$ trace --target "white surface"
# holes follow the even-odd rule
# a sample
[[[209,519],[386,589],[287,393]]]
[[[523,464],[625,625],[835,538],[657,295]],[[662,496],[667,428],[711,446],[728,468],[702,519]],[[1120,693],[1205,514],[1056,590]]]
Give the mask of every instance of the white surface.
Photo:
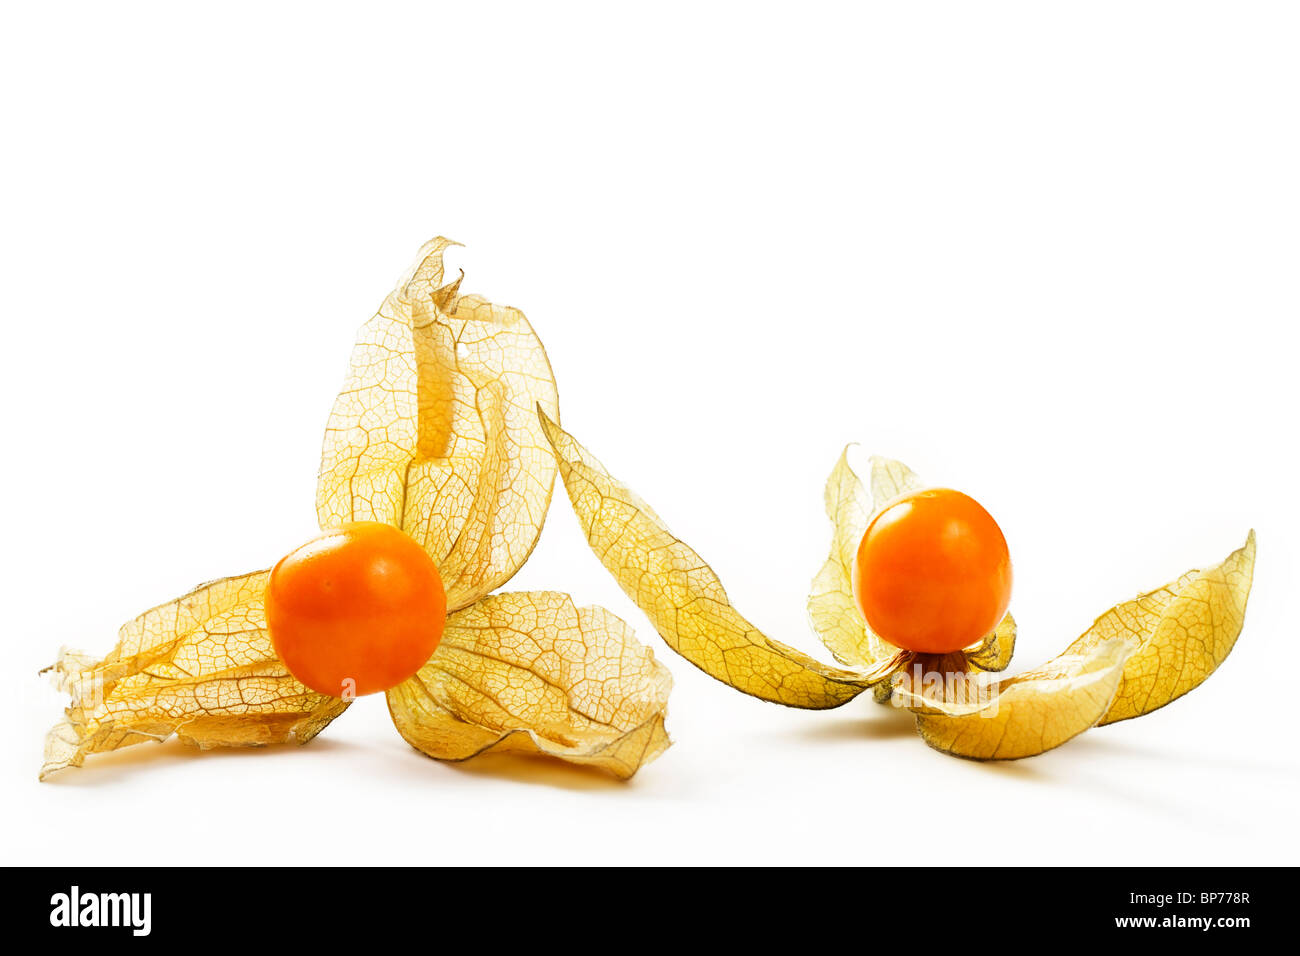
[[[107,5],[7,8],[0,40],[3,104],[4,548],[2,832],[6,863],[958,862],[1125,863],[1297,862],[1293,661],[1300,562],[1295,416],[1300,196],[1295,8],[1284,4],[1022,3],[766,9],[654,5],[635,15],[608,8],[322,7]],[[192,756],[175,742],[103,757],[38,786],[41,739],[61,702],[35,675],[63,644],[107,652],[122,620],[203,580],[266,565],[313,532],[313,481],[320,436],[353,336],[427,237],[454,236],[467,289],[525,309],[553,355],[567,425],[716,566],[740,609],[775,636],[818,652],[802,615],[807,583],[825,554],[820,485],[844,441],[906,460],[928,478],[972,492],[1001,520],[1014,552],[1021,669],[1054,654],[1109,605],[1225,555],[1257,527],[1260,564],[1240,645],[1204,688],[1146,719],[1093,731],[1047,756],[1002,766],[962,762],[926,749],[901,713],[862,700],[830,713],[801,713],[742,697],[673,656],[588,553],[562,495],[533,559],[510,587],[558,587],[627,617],[673,669],[672,749],[627,786],[552,763],[500,759],[448,767],[418,756],[390,728],[381,698],[364,699],[308,748]]]

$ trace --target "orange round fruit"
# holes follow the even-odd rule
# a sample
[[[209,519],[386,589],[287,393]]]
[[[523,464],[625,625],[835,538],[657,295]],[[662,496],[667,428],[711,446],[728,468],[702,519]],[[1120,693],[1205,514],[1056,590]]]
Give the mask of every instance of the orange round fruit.
[[[1005,537],[992,516],[973,498],[952,489],[927,489],[902,496],[888,504],[870,523],[857,550],[853,584],[856,601],[870,629],[882,639],[901,648],[924,653],[943,654],[969,647],[989,635],[1003,619],[1011,599],[1012,569]]]
[[[446,612],[445,592],[437,566],[420,545],[398,528],[376,522],[355,522],[324,532],[282,558],[272,570],[266,594],[267,626],[277,655],[299,681],[318,693],[348,697],[384,691],[409,678],[430,658],[442,637]]]

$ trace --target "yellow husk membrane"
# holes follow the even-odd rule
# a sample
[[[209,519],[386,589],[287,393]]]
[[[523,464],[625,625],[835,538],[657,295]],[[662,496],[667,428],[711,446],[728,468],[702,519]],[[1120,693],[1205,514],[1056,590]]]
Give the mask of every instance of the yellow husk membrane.
[[[915,675],[903,674],[893,690],[898,703],[915,711],[918,731],[929,746],[952,755],[980,759],[1015,759],[1039,754],[1061,744],[1096,724],[1112,701],[1134,645],[1118,638],[1100,643],[1082,653],[1065,653],[1037,668],[978,689],[966,689],[958,693],[916,685]],[[946,673],[946,688],[953,677]]]
[[[963,651],[967,665],[976,670],[988,672],[999,672],[1005,670],[1009,665],[1014,652],[1017,632],[1017,627],[1012,615],[1008,612],[995,630],[983,642]]]
[[[902,651],[867,666],[844,669],[828,666],[793,648],[768,638],[747,621],[731,604],[719,579],[698,554],[672,534],[654,512],[540,409],[541,416],[571,502],[591,548],[627,594],[643,610],[670,647],[710,675],[752,696],[796,707],[817,709],[841,706],[866,689],[885,680],[908,655]]]
[[[265,625],[263,598],[268,572],[262,571],[205,584],[181,598],[140,615],[122,628],[116,648],[103,660],[65,650],[52,669],[56,685],[73,698],[63,720],[48,733],[40,778],[70,766],[81,766],[86,756],[148,741],[163,741],[174,733],[185,742],[205,749],[217,746],[257,746],[288,741],[307,742],[348,706],[343,700],[314,693],[299,683],[276,658]]]
[[[898,649],[870,631],[853,595],[853,574],[858,546],[872,519],[896,498],[926,486],[904,463],[880,457],[871,458],[871,487],[870,494],[850,465],[846,446],[827,480],[824,497],[826,512],[833,528],[829,557],[813,580],[806,608],[814,630],[838,661],[852,667],[872,667],[897,655]],[[984,671],[1001,671],[1009,664],[1015,644],[1016,625],[1009,613],[988,638],[966,651],[967,664]],[[887,700],[891,684],[883,683],[877,686],[876,700]]]
[[[1063,653],[1039,668],[993,684],[963,700],[947,700],[934,689],[918,688],[912,678],[901,680],[894,690],[901,703],[916,710],[918,729],[927,743],[947,753],[978,759],[1011,759],[1034,755],[1057,746],[1092,726],[1137,717],[1159,708],[1201,684],[1228,655],[1242,628],[1254,565],[1255,539],[1252,531],[1244,545],[1215,567],[1186,573],[1172,583],[1108,610]]]
[[[327,423],[317,493],[318,518],[323,529],[349,521],[370,520],[397,525],[422,544],[440,567],[450,610],[462,609],[506,582],[522,565],[537,541],[551,497],[556,466],[535,414],[538,405],[558,417],[558,396],[546,352],[522,312],[458,292],[460,279],[444,285],[443,252],[455,242],[440,237],[423,246],[415,264],[357,336],[347,378]]]
[[[449,616],[440,648],[416,676],[386,693],[393,721],[404,738],[422,752],[438,759],[460,761],[488,751],[538,753],[600,768],[626,780],[670,745],[663,723],[672,680],[667,670],[620,619],[600,608],[576,608],[568,595],[551,592],[525,592],[494,595]]]
[[[1106,724],[1150,713],[1194,689],[1209,677],[1230,653],[1241,631],[1252,582],[1255,557],[1255,536],[1252,530],[1244,544],[1219,564],[1203,570],[1190,571],[1171,583],[1110,609],[1068,648],[1066,653],[1085,653],[1103,642],[1118,637],[1136,642],[1136,650],[1126,663],[1115,698],[1099,723]]]

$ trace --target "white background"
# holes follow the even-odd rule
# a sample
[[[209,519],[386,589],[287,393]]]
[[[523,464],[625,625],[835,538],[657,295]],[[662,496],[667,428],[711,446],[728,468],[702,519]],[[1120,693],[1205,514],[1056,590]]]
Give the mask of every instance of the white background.
[[[11,5],[0,23],[3,196],[3,666],[0,855],[26,863],[1224,863],[1297,862],[1294,593],[1300,580],[1296,380],[1299,25],[1289,4],[978,4],[561,6],[395,5]],[[552,353],[566,424],[714,564],[741,610],[776,637],[822,654],[802,613],[808,581],[826,552],[821,483],[845,441],[907,461],[927,478],[972,492],[999,518],[1013,549],[1021,669],[1053,655],[1111,604],[1227,554],[1255,526],[1260,546],[1254,593],[1239,646],[1206,686],[1151,717],[1091,732],[1042,758],[982,766],[929,751],[901,713],[860,700],[832,713],[801,713],[740,696],[672,655],[590,555],[561,495],[535,556],[510,587],[556,587],[625,615],[673,669],[672,748],[628,785],[545,761],[492,758],[452,767],[420,757],[391,728],[381,698],[363,699],[309,747],[196,755],[176,743],[135,747],[37,785],[42,736],[62,704],[35,673],[65,644],[106,653],[121,621],[210,577],[263,567],[314,532],[313,485],[320,435],[354,335],[425,240],[441,232],[466,244],[451,257],[470,290],[525,309]]]

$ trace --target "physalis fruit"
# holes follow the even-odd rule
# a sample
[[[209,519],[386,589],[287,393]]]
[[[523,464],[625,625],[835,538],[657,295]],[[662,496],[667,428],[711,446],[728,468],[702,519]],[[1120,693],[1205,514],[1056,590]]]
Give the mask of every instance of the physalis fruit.
[[[1009,609],[1013,571],[1005,538],[994,518],[973,498],[952,489],[927,489],[900,496],[881,510],[866,529],[856,553],[853,586],[855,601],[870,629],[883,640],[899,648],[922,653],[946,654],[977,644],[994,631]]]
[[[300,682],[318,693],[347,698],[388,690],[412,676],[433,654],[442,637],[446,615],[446,598],[439,570],[427,552],[404,531],[379,521],[350,522],[321,534],[283,557],[271,571],[266,593],[267,628],[277,656]]]

